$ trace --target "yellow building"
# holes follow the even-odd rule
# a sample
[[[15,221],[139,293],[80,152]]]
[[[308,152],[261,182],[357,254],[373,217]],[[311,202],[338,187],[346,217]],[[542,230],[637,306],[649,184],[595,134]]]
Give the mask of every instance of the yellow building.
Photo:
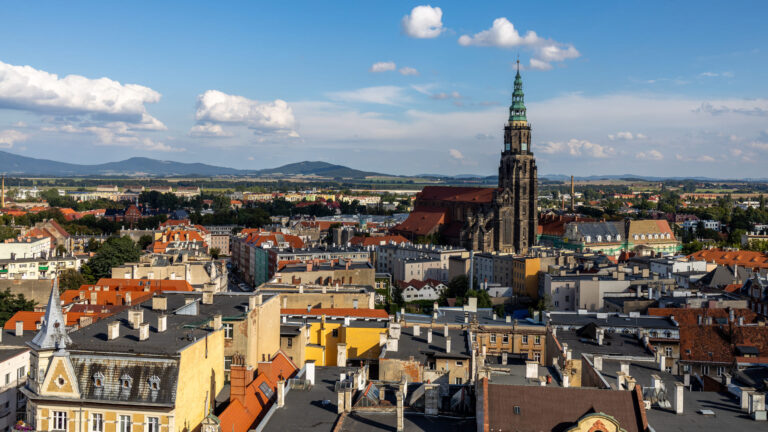
[[[135,431],[156,432],[192,431],[208,413],[215,397],[224,388],[224,334],[221,317],[213,306],[201,304],[199,297],[170,299],[167,310],[154,310],[151,300],[71,333],[66,332],[57,286],[53,287],[40,331],[31,342],[30,372],[27,386],[22,390],[27,398],[27,423],[38,431],[131,432]]]
[[[538,299],[538,275],[541,265],[541,260],[537,257],[515,257],[513,260],[512,285],[514,294],[518,296],[526,296],[532,299]]]
[[[324,309],[316,308],[311,310],[301,309],[283,309],[281,313],[284,319],[283,325],[292,323],[296,324],[306,322],[309,327],[305,346],[304,361],[313,360],[317,366],[343,366],[350,362],[362,362],[376,360],[381,352],[380,348],[381,334],[386,334],[389,317],[385,310],[376,309],[330,308]]]

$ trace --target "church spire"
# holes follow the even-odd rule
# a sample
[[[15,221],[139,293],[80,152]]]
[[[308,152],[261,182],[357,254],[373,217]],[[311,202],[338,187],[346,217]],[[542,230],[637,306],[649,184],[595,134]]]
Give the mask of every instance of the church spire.
[[[52,288],[44,317],[43,317],[40,329],[30,343],[40,349],[64,349],[66,345],[72,342],[66,331],[66,324],[61,307],[61,302],[59,294],[58,278],[54,279]]]
[[[514,88],[512,96],[512,103],[509,109],[509,120],[513,126],[527,126],[526,109],[524,102],[524,93],[522,87],[522,80],[520,72],[520,63],[518,58],[516,65],[517,70],[514,82]]]

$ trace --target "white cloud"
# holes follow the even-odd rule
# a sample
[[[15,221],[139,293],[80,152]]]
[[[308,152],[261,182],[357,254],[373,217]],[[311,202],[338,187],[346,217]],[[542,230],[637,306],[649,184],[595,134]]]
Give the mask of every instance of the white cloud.
[[[28,135],[21,132],[14,130],[10,129],[1,131],[0,132],[0,148],[8,148],[12,147],[14,143],[28,139]]]
[[[678,161],[687,162],[715,162],[714,158],[708,155],[691,156],[687,156],[678,153],[675,157]]]
[[[404,67],[400,68],[399,73],[406,76],[414,76],[419,75],[419,71],[417,69],[410,67]]]
[[[453,159],[460,160],[460,161],[465,159],[464,155],[458,150],[456,149],[450,149],[449,152],[449,154]]]
[[[106,117],[131,123],[143,123],[158,126],[162,124],[147,113],[145,104],[159,102],[161,94],[150,88],[135,84],[122,84],[108,78],[92,79],[77,75],[68,75],[63,77],[28,66],[17,66],[0,62],[0,107],[42,113],[83,115],[88,114],[99,118]]]
[[[329,98],[340,101],[358,103],[370,103],[386,105],[397,105],[403,102],[407,99],[404,93],[403,88],[395,86],[376,86],[347,91],[332,92],[328,94]]]
[[[585,156],[595,158],[608,158],[614,156],[616,153],[612,147],[600,145],[587,140],[571,139],[566,142],[554,142],[550,141],[539,145],[538,150],[546,154],[553,154],[566,153],[572,156]]]
[[[650,150],[646,152],[640,152],[635,155],[637,159],[646,160],[663,160],[664,158],[663,154],[656,150]]]
[[[278,99],[271,102],[261,102],[236,95],[231,95],[215,90],[209,90],[198,97],[195,119],[202,124],[209,123],[221,123],[245,125],[259,133],[284,133],[290,135],[298,135],[294,129],[296,122],[292,108],[285,101]]]
[[[396,64],[391,61],[386,62],[379,62],[375,63],[370,67],[369,72],[376,73],[384,72],[389,71],[394,71],[396,68]]]
[[[533,51],[533,57],[530,61],[530,68],[538,70],[548,70],[552,68],[551,62],[558,62],[579,57],[580,54],[573,45],[560,43],[552,40],[541,38],[533,31],[528,31],[525,35],[521,35],[511,22],[506,17],[501,17],[494,20],[490,29],[484,30],[473,35],[461,35],[457,42],[463,46],[490,46],[504,48],[527,48]]]
[[[224,130],[221,125],[217,124],[209,123],[204,123],[202,124],[196,125],[191,128],[189,135],[197,137],[211,137],[215,138],[222,137],[230,137],[234,135],[232,133]]]
[[[460,99],[463,97],[460,93],[456,91],[451,91],[453,92],[443,92],[431,94],[430,97],[433,99],[441,100],[452,99]]]
[[[434,38],[438,36],[443,32],[442,13],[441,8],[428,5],[421,5],[413,8],[410,14],[404,16],[401,22],[403,32],[408,36],[414,38]]]
[[[614,134],[609,134],[608,137],[611,140],[628,140],[626,141],[635,140],[640,140],[645,139],[648,137],[641,133],[637,133],[633,134],[632,132],[626,131],[621,131]]]

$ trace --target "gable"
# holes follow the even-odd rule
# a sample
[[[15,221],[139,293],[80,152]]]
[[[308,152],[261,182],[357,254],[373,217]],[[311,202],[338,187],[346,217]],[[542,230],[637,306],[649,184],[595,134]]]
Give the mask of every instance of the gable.
[[[41,389],[41,395],[46,396],[54,396],[72,398],[79,398],[80,394],[77,383],[77,379],[68,354],[60,354],[56,353],[51,359]]]

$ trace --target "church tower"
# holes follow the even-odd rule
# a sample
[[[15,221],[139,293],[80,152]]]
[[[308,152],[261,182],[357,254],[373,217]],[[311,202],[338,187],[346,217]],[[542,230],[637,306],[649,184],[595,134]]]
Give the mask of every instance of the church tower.
[[[499,189],[496,195],[496,203],[498,210],[498,226],[496,230],[496,250],[519,253],[525,253],[529,247],[535,245],[538,218],[537,211],[537,167],[531,147],[531,127],[527,120],[523,89],[518,60],[511,105],[509,109],[509,119],[504,128],[504,146],[501,156],[499,171]]]

